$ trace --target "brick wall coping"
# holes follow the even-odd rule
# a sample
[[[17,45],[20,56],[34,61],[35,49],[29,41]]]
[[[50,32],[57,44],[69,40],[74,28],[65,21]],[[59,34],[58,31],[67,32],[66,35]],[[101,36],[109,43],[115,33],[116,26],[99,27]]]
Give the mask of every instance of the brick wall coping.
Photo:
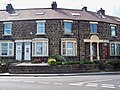
[[[17,66],[51,66],[47,63],[43,63],[45,62],[41,63],[34,63],[36,64],[32,63],[28,62],[30,63],[21,63],[14,65]]]

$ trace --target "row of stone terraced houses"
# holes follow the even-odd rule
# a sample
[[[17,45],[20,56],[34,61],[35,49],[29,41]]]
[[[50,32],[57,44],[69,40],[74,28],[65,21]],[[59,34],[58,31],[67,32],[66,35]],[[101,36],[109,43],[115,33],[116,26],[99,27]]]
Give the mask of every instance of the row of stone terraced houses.
[[[0,10],[0,58],[3,59],[25,60],[30,60],[36,58],[46,58],[50,56],[51,55],[58,54],[66,57],[67,59],[72,60],[78,60],[87,59],[91,60],[112,59],[119,59],[120,57],[120,18],[106,15],[104,10],[102,8],[97,12],[92,12],[87,10],[87,7],[83,7],[82,10],[57,8],[57,4],[58,3],[54,2],[51,4],[51,8],[45,8],[23,9],[14,9],[11,4],[6,5],[6,10]]]

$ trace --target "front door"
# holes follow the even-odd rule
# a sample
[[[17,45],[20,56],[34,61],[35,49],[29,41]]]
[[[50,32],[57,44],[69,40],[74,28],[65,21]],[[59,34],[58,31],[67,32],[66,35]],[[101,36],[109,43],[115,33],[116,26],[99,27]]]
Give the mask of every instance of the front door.
[[[22,43],[21,42],[17,42],[16,45],[16,60],[22,60]]]
[[[29,42],[25,42],[24,47],[24,60],[31,60],[31,43]]]

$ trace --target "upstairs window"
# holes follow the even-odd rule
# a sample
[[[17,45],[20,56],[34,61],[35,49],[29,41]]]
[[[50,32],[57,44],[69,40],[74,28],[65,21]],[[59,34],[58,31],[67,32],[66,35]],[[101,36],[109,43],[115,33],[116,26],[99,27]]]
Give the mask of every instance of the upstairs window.
[[[111,26],[111,36],[116,36],[116,26]]]
[[[90,33],[98,33],[97,28],[97,26],[98,22],[90,22]]]
[[[64,30],[65,34],[71,34],[72,32],[72,21],[71,21],[67,20],[69,21],[64,21]]]
[[[2,23],[4,24],[4,35],[11,35],[12,33],[12,22],[6,22]]]
[[[45,34],[45,21],[36,21],[37,23],[37,34]]]
[[[97,33],[97,24],[90,24],[90,29],[91,33]]]

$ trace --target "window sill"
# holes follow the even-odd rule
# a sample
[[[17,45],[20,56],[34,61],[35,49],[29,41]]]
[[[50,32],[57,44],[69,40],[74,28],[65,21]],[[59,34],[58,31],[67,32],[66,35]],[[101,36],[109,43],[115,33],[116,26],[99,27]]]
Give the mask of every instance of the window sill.
[[[12,36],[12,34],[7,35],[3,34],[2,36]]]
[[[119,37],[117,36],[110,36],[113,37]]]
[[[61,56],[70,57],[77,57],[77,55],[63,55]]]
[[[109,55],[114,57],[115,56],[120,56],[120,55]]]
[[[92,34],[100,34],[98,33],[89,33]]]
[[[73,35],[75,33],[64,33],[64,35]]]
[[[13,56],[9,56],[1,55],[1,57],[15,57]]]
[[[36,33],[36,35],[46,35],[46,33],[38,33],[40,34]]]
[[[35,55],[31,57],[48,57],[48,55],[43,55],[35,56]]]

